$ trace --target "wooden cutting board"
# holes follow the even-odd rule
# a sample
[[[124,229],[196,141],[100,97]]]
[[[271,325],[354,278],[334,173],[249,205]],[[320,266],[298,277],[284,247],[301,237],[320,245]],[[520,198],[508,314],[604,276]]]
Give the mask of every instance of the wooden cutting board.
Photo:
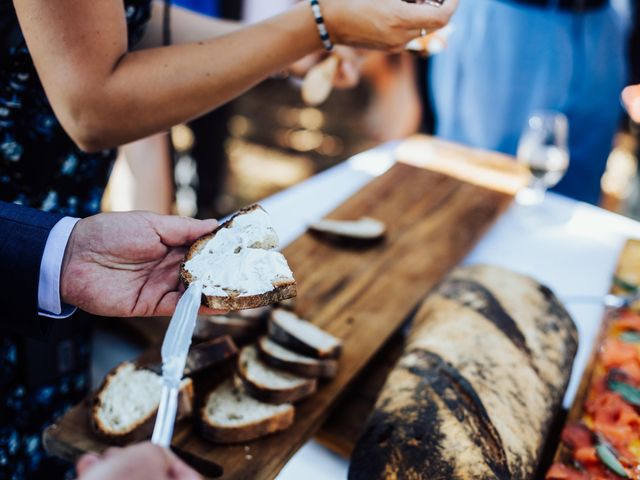
[[[344,350],[338,375],[333,381],[321,385],[317,394],[297,405],[296,422],[290,430],[246,445],[216,446],[201,440],[189,425],[177,426],[174,445],[191,454],[221,465],[226,479],[273,479],[290,457],[316,432],[350,384],[400,326],[416,306],[442,277],[463,258],[512,201],[514,193],[527,179],[525,172],[509,157],[469,149],[425,137],[415,137],[401,146],[397,154],[403,160],[369,184],[329,215],[333,219],[356,219],[362,216],[374,217],[386,223],[389,232],[385,241],[365,249],[335,245],[309,234],[303,235],[283,251],[298,281],[299,291],[296,308],[299,314],[343,340]],[[45,432],[45,444],[52,453],[70,459],[85,451],[100,451],[108,447],[91,436],[88,426],[86,402],[76,407]]]

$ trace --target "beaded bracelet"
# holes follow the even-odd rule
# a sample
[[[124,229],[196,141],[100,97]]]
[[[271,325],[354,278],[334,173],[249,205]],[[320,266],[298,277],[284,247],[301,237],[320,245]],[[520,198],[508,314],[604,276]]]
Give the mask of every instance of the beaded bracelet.
[[[311,5],[312,10],[315,17],[316,23],[318,30],[319,34],[325,49],[330,52],[333,50],[334,46],[331,40],[327,29],[324,20],[320,7],[319,0],[309,0]]]

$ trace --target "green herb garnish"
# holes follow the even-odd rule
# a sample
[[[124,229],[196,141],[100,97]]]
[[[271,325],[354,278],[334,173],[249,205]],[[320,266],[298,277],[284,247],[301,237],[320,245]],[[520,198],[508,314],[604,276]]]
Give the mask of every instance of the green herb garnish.
[[[640,343],[640,332],[632,331],[628,331],[623,333],[619,336],[620,340],[626,343]]]
[[[626,402],[632,405],[636,406],[640,406],[640,389],[637,388],[627,383],[615,380],[609,380],[608,385],[610,390],[621,395]]]
[[[614,453],[608,446],[601,443],[596,446],[596,452],[598,456],[605,466],[619,476],[626,479],[630,478],[627,473],[624,467],[618,459]]]

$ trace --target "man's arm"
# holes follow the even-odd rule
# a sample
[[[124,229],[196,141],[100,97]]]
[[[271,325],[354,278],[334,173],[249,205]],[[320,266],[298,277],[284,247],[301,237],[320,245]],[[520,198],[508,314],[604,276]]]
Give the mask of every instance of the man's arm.
[[[38,298],[41,263],[50,232],[62,217],[21,206],[0,202],[0,307],[2,311],[0,318],[0,327],[22,334],[39,337],[47,333],[47,319],[39,316]]]
[[[90,313],[106,316],[166,316],[172,314],[183,290],[179,277],[179,268],[188,247],[199,238],[215,229],[217,222],[139,212],[98,215],[80,220],[46,213],[26,207],[0,202],[0,328],[33,337],[46,337],[49,323],[56,321],[46,317],[60,318],[72,313],[72,307],[79,307]],[[216,314],[221,313],[202,307],[201,314]]]

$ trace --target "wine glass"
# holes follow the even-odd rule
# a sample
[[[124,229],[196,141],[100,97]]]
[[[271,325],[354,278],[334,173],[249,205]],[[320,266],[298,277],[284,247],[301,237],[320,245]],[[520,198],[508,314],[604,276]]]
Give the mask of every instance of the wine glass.
[[[546,191],[558,184],[565,175],[569,166],[568,131],[568,118],[563,114],[556,111],[537,111],[530,117],[519,141],[517,156],[518,161],[527,167],[531,173],[531,180],[528,186],[518,193],[517,200],[521,205],[538,205],[544,201]]]

